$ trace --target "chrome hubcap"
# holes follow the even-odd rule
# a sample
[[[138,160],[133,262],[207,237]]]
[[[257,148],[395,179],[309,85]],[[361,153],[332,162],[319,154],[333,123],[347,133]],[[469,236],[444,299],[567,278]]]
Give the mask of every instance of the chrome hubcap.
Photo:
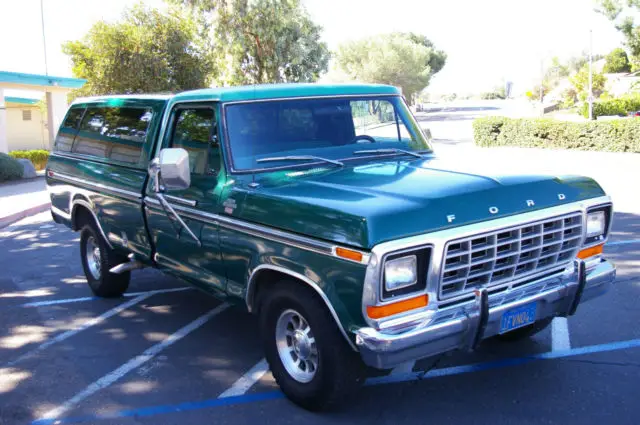
[[[85,255],[87,264],[90,272],[94,279],[98,280],[101,276],[101,253],[100,249],[98,245],[93,237],[88,237],[86,244]]]
[[[297,381],[303,383],[307,383],[311,381],[315,375],[318,367],[318,354],[315,339],[311,329],[308,323],[303,316],[294,310],[289,309],[283,312],[277,320],[275,333],[277,349],[281,360],[288,373]]]

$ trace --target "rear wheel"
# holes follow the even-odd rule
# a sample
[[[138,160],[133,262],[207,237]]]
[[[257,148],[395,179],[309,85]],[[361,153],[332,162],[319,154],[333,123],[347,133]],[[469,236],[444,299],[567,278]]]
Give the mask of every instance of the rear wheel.
[[[126,272],[121,274],[115,274],[108,271],[113,267],[127,261],[126,257],[116,252],[110,248],[96,229],[95,223],[84,224],[84,226],[81,231],[80,238],[80,251],[83,268],[89,285],[94,294],[100,297],[111,298],[120,296],[127,290],[130,279],[130,272]]]
[[[327,308],[315,293],[298,283],[283,281],[268,289],[266,293],[260,297],[260,324],[266,358],[277,383],[288,398],[305,409],[317,411],[333,408],[348,400],[363,380],[365,368],[358,354],[348,345]]]
[[[534,335],[547,328],[551,323],[554,317],[550,317],[535,322],[531,324],[500,335],[496,335],[496,338],[502,341],[510,342],[517,341],[528,338]]]

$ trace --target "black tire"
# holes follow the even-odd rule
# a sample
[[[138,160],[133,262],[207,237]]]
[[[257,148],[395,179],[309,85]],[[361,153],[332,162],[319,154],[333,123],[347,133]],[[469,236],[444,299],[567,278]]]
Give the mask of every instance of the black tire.
[[[88,223],[82,227],[80,235],[80,251],[82,264],[85,275],[92,292],[97,296],[105,298],[112,298],[119,297],[128,289],[130,278],[130,272],[126,272],[121,274],[114,274],[109,272],[110,268],[128,261],[126,256],[117,253],[109,247],[93,223]],[[92,270],[89,264],[90,261],[87,254],[87,246],[90,242],[99,249],[99,271]]]
[[[284,394],[296,404],[308,410],[317,411],[333,409],[346,402],[356,391],[365,378],[365,367],[358,354],[348,344],[327,308],[318,296],[300,283],[283,281],[273,286],[268,287],[260,297],[259,304],[260,327],[266,357],[273,375]],[[304,383],[297,380],[288,372],[281,359],[276,342],[276,324],[283,313],[292,310],[296,311],[307,321],[315,339],[315,347],[317,351],[317,368],[313,377],[309,382]]]
[[[531,324],[500,335],[496,335],[496,338],[502,341],[509,342],[520,341],[518,340],[526,339],[538,333],[546,328],[552,323],[553,317],[549,317],[535,322]]]

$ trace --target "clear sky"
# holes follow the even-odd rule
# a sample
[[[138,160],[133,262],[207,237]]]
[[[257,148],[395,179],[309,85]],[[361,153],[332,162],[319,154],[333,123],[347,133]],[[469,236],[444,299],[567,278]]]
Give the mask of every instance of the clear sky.
[[[436,92],[465,92],[489,89],[505,80],[514,81],[516,90],[522,91],[539,77],[541,61],[549,62],[552,56],[567,57],[580,54],[589,47],[589,28],[593,29],[594,53],[606,53],[621,44],[621,37],[609,21],[594,12],[592,0],[303,0],[313,19],[324,27],[324,38],[333,49],[341,42],[383,32],[408,31],[423,33],[450,56],[445,67],[434,79],[430,89]],[[60,76],[71,76],[71,64],[59,47],[63,41],[81,38],[93,23],[101,19],[111,21],[117,19],[125,7],[134,4],[135,0],[43,0],[49,74]],[[0,70],[33,73],[45,72],[41,29],[40,0],[0,0]],[[162,0],[144,0],[149,5],[162,6]]]

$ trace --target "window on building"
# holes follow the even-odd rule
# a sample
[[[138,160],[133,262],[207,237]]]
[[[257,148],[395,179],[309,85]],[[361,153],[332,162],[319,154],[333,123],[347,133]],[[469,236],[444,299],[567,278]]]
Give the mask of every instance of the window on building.
[[[23,121],[31,121],[32,119],[32,111],[30,110],[22,110],[22,117]]]

